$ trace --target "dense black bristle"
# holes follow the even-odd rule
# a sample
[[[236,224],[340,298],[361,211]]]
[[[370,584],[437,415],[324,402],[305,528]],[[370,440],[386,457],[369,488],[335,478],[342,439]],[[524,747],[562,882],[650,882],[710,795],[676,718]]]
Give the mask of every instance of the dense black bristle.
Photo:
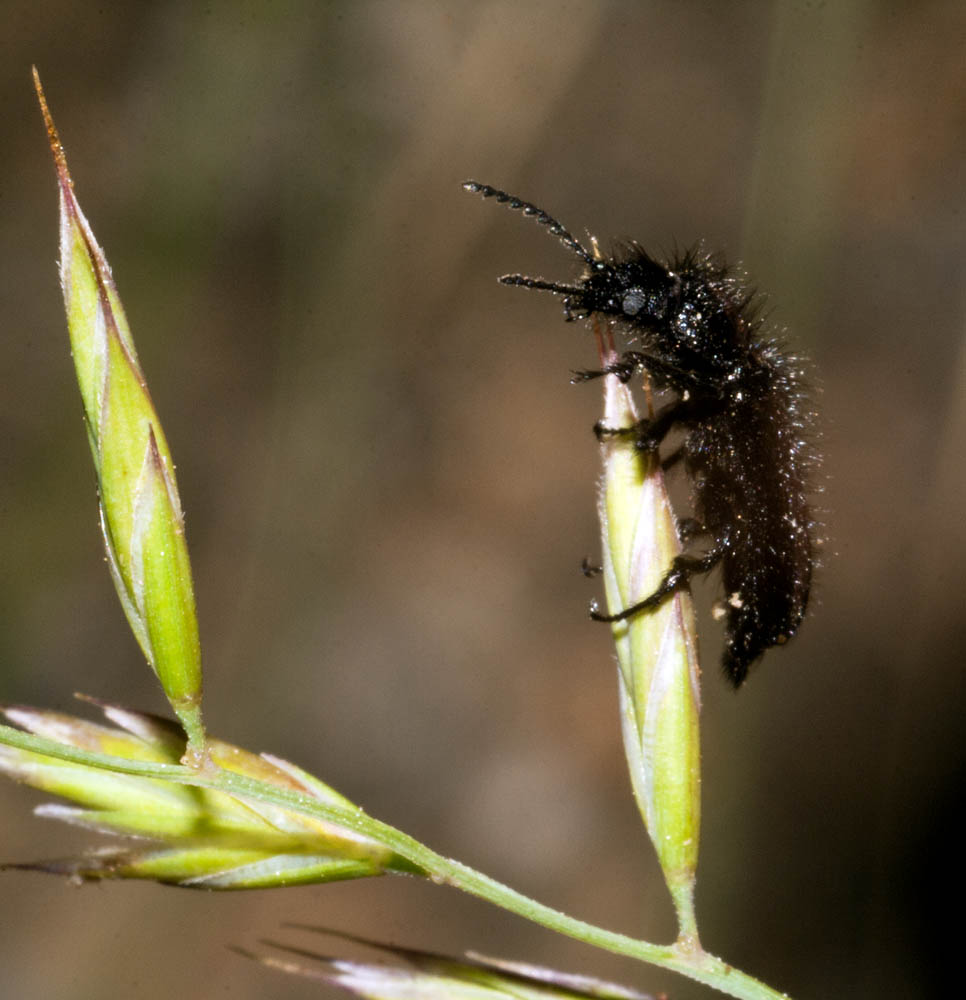
[[[770,647],[786,643],[798,630],[807,607],[815,560],[815,527],[809,504],[809,477],[816,461],[812,445],[814,419],[801,362],[765,331],[758,298],[736,271],[698,245],[663,264],[633,241],[619,245],[609,257],[592,256],[560,223],[532,204],[484,184],[468,181],[463,187],[533,216],[583,261],[587,268],[575,283],[559,283],[517,274],[501,277],[502,282],[562,295],[566,318],[600,316],[629,337],[630,347],[608,369],[576,373],[578,382],[614,372],[626,380],[635,370],[646,371],[654,387],[671,398],[656,415],[631,429],[640,447],[656,449],[674,427],[686,432],[680,454],[692,485],[695,518],[689,519],[688,537],[705,536],[711,543],[705,554],[678,556],[653,595],[616,615],[593,614],[598,620],[617,621],[657,606],[696,575],[720,565],[724,589],[725,646],[722,663],[726,676],[736,688],[743,683],[752,664]]]

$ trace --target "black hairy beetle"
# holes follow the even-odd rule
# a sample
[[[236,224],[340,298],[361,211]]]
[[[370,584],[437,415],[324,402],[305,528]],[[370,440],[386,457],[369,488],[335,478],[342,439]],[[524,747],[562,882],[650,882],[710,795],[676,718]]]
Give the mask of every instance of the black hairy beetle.
[[[569,285],[511,273],[500,278],[501,283],[562,294],[566,319],[602,316],[630,338],[632,348],[604,370],[575,372],[575,382],[613,373],[626,382],[638,370],[646,372],[655,388],[673,396],[654,416],[629,429],[595,427],[597,435],[633,434],[640,449],[657,449],[673,428],[684,430],[683,445],[663,462],[666,468],[681,458],[692,485],[695,517],[678,522],[683,541],[706,534],[711,545],[703,555],[678,555],[654,594],[614,615],[591,612],[596,620],[614,622],[659,605],[694,576],[721,565],[724,588],[725,647],[722,660],[725,674],[736,688],[744,682],[750,666],[771,646],[786,643],[798,630],[807,607],[815,556],[815,528],[809,504],[809,474],[816,461],[811,442],[813,419],[800,360],[785,352],[781,343],[764,336],[754,294],[719,259],[697,248],[680,255],[666,265],[649,256],[637,242],[622,243],[609,257],[589,252],[562,225],[536,206],[485,184],[469,181],[462,186],[534,218],[584,262],[585,272]]]

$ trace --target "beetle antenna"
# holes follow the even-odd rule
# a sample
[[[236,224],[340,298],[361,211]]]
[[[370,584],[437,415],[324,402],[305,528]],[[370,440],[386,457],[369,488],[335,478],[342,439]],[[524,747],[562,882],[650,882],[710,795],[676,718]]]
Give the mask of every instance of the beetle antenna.
[[[489,185],[474,181],[467,181],[462,185],[465,190],[482,195],[485,198],[492,198],[512,209],[519,210],[526,216],[533,217],[539,224],[544,226],[566,246],[592,268],[598,264],[597,259],[561,224],[543,210],[532,204]],[[546,286],[550,291],[572,291],[566,288]],[[505,283],[524,284],[518,281],[505,281]],[[528,285],[527,287],[543,287],[545,286]]]
[[[506,285],[515,285],[538,290],[546,290],[556,294],[579,295],[584,291],[580,287],[538,279],[519,274],[510,274],[499,277],[499,282]]]

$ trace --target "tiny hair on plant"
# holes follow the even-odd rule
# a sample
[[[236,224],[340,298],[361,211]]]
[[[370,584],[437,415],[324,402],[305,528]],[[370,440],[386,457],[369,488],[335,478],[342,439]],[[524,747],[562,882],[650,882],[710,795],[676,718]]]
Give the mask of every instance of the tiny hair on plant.
[[[682,542],[707,539],[706,551],[676,556],[655,593],[613,615],[591,611],[597,621],[616,622],[657,607],[696,576],[720,566],[725,595],[718,607],[726,625],[722,670],[736,689],[742,685],[752,664],[770,647],[784,644],[796,634],[806,612],[816,555],[816,528],[809,502],[809,479],[817,460],[812,443],[814,420],[802,362],[766,331],[757,296],[734,270],[698,246],[662,264],[634,241],[620,242],[609,256],[587,250],[564,226],[535,205],[485,184],[467,180],[462,187],[533,217],[583,262],[584,272],[569,284],[516,274],[503,275],[499,282],[562,295],[565,319],[601,318],[626,337],[629,347],[608,368],[574,372],[575,383],[613,374],[626,383],[636,372],[646,373],[652,386],[669,398],[654,415],[628,428],[594,427],[599,438],[628,434],[642,450],[656,451],[672,430],[682,430],[684,443],[662,461],[665,469],[681,462],[691,483],[694,516],[677,521]]]

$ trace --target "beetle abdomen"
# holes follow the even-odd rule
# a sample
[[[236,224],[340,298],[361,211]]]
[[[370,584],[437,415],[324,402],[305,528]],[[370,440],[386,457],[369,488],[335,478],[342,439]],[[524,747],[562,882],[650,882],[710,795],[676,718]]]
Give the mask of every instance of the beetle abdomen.
[[[687,467],[695,486],[695,513],[722,549],[721,565],[727,626],[723,668],[736,687],[743,683],[749,668],[769,647],[784,643],[795,634],[806,612],[814,560],[811,514],[808,501],[807,474],[810,463],[810,448],[800,411],[800,377],[784,357],[780,365],[765,364],[756,392],[739,397],[722,411],[692,427],[686,442]]]

